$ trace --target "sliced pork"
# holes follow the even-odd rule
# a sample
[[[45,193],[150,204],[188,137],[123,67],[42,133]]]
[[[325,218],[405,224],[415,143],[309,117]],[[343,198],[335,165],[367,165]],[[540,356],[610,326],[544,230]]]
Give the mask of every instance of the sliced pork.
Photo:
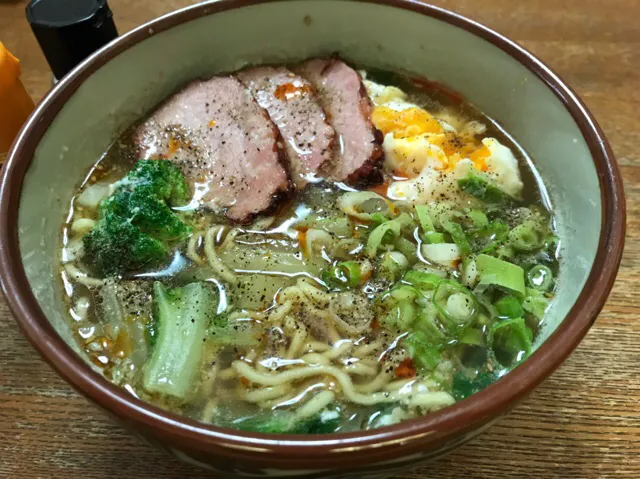
[[[222,76],[203,81],[194,81],[163,103],[136,131],[134,137],[142,158],[168,158],[178,163],[195,191],[195,199],[215,211],[224,211],[229,219],[239,222],[247,222],[255,215],[268,209],[290,190],[291,185],[286,168],[286,154],[277,128],[264,109],[259,106],[245,86],[232,76]]]
[[[332,157],[335,132],[327,122],[325,113],[312,86],[308,81],[284,67],[272,67],[267,66],[250,68],[237,73],[237,77],[247,86],[260,106],[266,109],[273,121],[278,127],[283,138],[290,163],[292,178],[297,188],[301,189],[312,179],[319,176],[318,172]]]
[[[382,135],[376,130],[371,121],[372,105],[359,74],[337,57],[308,60],[294,70],[314,85],[329,121],[336,133],[333,162],[328,170],[330,179],[355,184],[380,182],[382,178],[381,172],[383,151],[381,147]]]

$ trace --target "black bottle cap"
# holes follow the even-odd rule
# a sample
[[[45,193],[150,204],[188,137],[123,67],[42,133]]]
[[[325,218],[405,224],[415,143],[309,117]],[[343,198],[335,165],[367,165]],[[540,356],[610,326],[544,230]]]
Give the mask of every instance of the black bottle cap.
[[[50,66],[56,78],[61,78],[83,60],[91,54],[118,36],[112,13],[106,0],[31,0],[26,9],[27,19]]]

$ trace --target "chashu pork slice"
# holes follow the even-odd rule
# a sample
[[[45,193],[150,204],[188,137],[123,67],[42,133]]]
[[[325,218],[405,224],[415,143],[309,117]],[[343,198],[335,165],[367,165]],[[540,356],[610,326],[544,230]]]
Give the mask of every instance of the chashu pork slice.
[[[225,213],[230,220],[243,223],[250,221],[255,215],[269,209],[290,191],[291,184],[286,167],[286,155],[279,132],[265,110],[258,105],[248,90],[234,76],[218,76],[205,81],[195,80],[160,105],[136,131],[133,137],[142,158],[166,158],[178,163],[195,193],[194,200],[208,208]]]
[[[311,82],[317,92],[330,124],[337,134],[332,163],[328,171],[332,179],[352,184],[375,183],[382,181],[381,171],[383,156],[383,151],[381,146],[382,136],[372,123],[371,118],[373,107],[359,73],[335,56],[330,58],[320,58],[307,61],[295,68],[297,72]]]
[[[322,175],[319,170],[332,159],[335,132],[328,123],[325,113],[312,86],[308,81],[284,67],[259,66],[240,71],[236,75],[249,89],[261,107],[266,109],[271,118],[280,130],[291,166],[291,173],[294,184],[298,189],[302,189],[309,182]]]

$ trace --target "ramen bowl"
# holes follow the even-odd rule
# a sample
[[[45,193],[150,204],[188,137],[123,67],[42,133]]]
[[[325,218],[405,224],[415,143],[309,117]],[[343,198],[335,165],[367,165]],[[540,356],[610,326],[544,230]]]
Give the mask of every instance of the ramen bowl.
[[[603,133],[580,99],[544,64],[516,44],[481,25],[453,13],[412,0],[287,0],[271,2],[256,0],[231,0],[202,3],[170,14],[131,31],[91,56],[58,83],[33,113],[12,148],[2,174],[0,214],[0,269],[3,291],[21,329],[47,362],[71,385],[147,441],[189,463],[215,471],[222,477],[378,477],[437,458],[475,437],[523,399],[569,356],[594,322],[614,282],[624,244],[625,206],[620,173]],[[337,52],[354,63],[387,70],[407,71],[456,91],[501,125],[530,153],[547,187],[562,242],[562,264],[557,291],[533,355],[508,375],[473,396],[425,417],[370,431],[327,435],[272,435],[235,431],[192,421],[152,406],[110,383],[83,357],[70,332],[61,287],[56,278],[59,232],[77,181],[125,128],[189,79],[234,70],[250,63],[290,62]]]

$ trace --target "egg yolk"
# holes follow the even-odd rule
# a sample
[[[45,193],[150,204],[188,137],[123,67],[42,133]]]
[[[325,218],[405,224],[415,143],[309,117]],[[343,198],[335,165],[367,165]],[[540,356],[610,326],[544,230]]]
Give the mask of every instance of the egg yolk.
[[[400,111],[394,110],[388,107],[380,106],[374,109],[372,116],[372,120],[375,126],[384,134],[393,133],[395,138],[403,138],[415,136],[426,133],[443,133],[442,127],[436,119],[425,110],[415,107]]]
[[[491,152],[487,146],[483,145],[482,147],[478,149],[469,156],[475,167],[477,169],[481,171],[488,171],[488,166],[486,162],[487,158],[491,157]]]

